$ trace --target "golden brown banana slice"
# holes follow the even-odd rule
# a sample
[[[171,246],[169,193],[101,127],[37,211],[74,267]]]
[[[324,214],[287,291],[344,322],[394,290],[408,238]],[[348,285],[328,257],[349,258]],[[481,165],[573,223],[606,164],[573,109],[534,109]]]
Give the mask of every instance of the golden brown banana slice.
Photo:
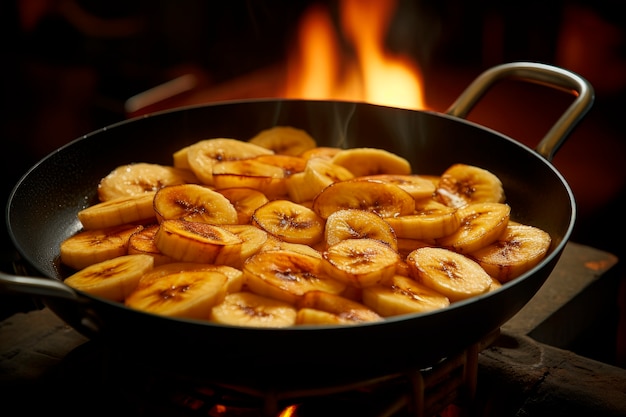
[[[302,253],[283,250],[274,251],[262,251],[253,256],[246,261],[243,268],[246,284],[251,291],[260,295],[284,301],[295,305],[302,296],[313,289],[338,294],[344,290],[346,285],[322,273],[320,269],[321,258],[306,255]]]
[[[273,200],[258,208],[252,215],[252,223],[268,233],[286,242],[313,245],[323,239],[324,227],[325,221],[312,210],[304,206],[288,200]]]
[[[322,254],[323,260],[321,264],[322,271],[340,282],[359,288],[377,284],[392,277],[396,270],[396,266],[400,260],[398,253],[381,241],[365,238],[359,239],[345,239],[327,248]]]
[[[406,191],[416,200],[432,197],[436,187],[431,179],[417,175],[383,174],[373,175],[361,176],[360,179],[369,179],[383,181],[393,183]]]
[[[131,235],[129,239],[127,254],[143,254],[151,256],[153,258],[155,267],[161,265],[173,262],[174,260],[170,257],[162,253],[157,247],[154,241],[155,236],[160,225],[157,224],[147,226]]]
[[[242,243],[241,238],[220,226],[197,222],[190,222],[182,220],[164,220],[160,225],[159,229],[155,235],[155,244],[162,253],[178,261],[186,262],[213,263],[219,258],[231,259],[240,257]]]
[[[306,160],[316,158],[331,159],[339,152],[344,149],[338,147],[324,146],[319,146],[314,148],[313,148],[303,152],[300,156]]]
[[[461,207],[468,204],[482,202],[505,203],[505,195],[503,186],[499,178],[491,172],[482,168],[465,164],[454,164],[445,171],[441,176],[435,192],[435,197],[444,204],[453,207]]]
[[[274,154],[271,150],[251,143],[245,142],[230,138],[213,138],[199,141],[189,146],[186,151],[190,168],[199,180],[206,185],[213,185],[213,165],[218,162],[239,160],[253,158],[260,155]]]
[[[406,257],[400,255],[400,260],[397,264],[396,266],[395,273],[396,275],[405,276],[407,277],[410,276],[410,271],[407,263],[406,262]]]
[[[105,229],[85,230],[77,233],[64,240],[60,246],[60,259],[62,263],[74,269],[79,270],[93,264],[128,254],[128,247],[130,236],[143,228],[143,226],[133,225],[123,225]]]
[[[236,251],[229,251],[221,252],[216,258],[214,262],[218,264],[228,265],[237,268],[241,268],[246,260],[261,250],[268,238],[268,233],[255,226],[246,224],[242,225],[222,225],[222,228],[232,233],[241,240],[241,248]]]
[[[262,192],[249,188],[237,187],[218,190],[217,191],[226,197],[234,207],[237,213],[239,224],[249,224],[252,216],[255,210],[269,201],[267,197]]]
[[[114,198],[109,200],[92,205],[78,212],[77,216],[84,228],[88,230],[101,229],[118,226],[131,223],[147,223],[156,220],[155,213],[153,206],[155,191],[149,191],[144,193]]]
[[[404,260],[408,254],[414,250],[419,248],[426,247],[432,247],[437,246],[434,241],[428,240],[411,239],[401,238],[397,238],[398,248],[398,252]]]
[[[326,187],[332,183],[352,179],[354,176],[346,169],[338,165],[332,163],[330,160],[322,158],[310,158],[307,162],[304,171],[293,175],[287,179],[286,183],[288,196],[294,201],[298,203],[311,200]]]
[[[172,163],[175,168],[188,170],[193,173],[193,172],[189,163],[188,157],[189,145],[180,149],[173,153],[172,158]],[[199,181],[194,181],[195,184]]]
[[[482,266],[490,275],[501,283],[509,281],[521,275],[538,264],[546,255],[551,243],[550,235],[544,231],[536,227],[520,224],[514,224],[510,222],[503,234],[498,240],[468,255]]]
[[[426,248],[417,249],[408,255],[407,260],[410,270],[411,277],[420,283],[445,296],[452,302],[462,300],[482,294],[489,290],[492,284],[492,278],[479,264],[463,255],[444,248]]]
[[[199,319],[208,319],[213,306],[223,301],[227,293],[227,278],[223,273],[215,271],[202,271],[192,270],[172,273],[138,286],[125,300],[125,305],[134,309],[166,316]]]
[[[280,239],[271,235],[268,235],[268,238],[265,243],[261,249],[261,251],[265,251],[282,250],[291,251],[301,253],[310,256],[316,257],[321,259],[321,253],[317,250],[310,246],[305,244],[293,243],[287,242]]]
[[[494,291],[502,287],[502,283],[495,278],[492,277],[492,283],[490,287],[489,291]]]
[[[373,212],[384,218],[401,216],[413,213],[415,209],[415,201],[410,195],[395,184],[379,181],[354,179],[334,183],[330,185],[317,195],[313,201],[313,210],[323,218],[328,218],[333,212],[343,209],[358,209]]]
[[[173,262],[166,264],[156,266],[151,270],[143,275],[139,281],[137,287],[144,287],[150,285],[152,281],[161,279],[168,275],[188,271],[208,271],[219,272],[223,274],[227,277],[227,292],[232,293],[241,291],[244,283],[242,270],[226,265],[221,265],[187,262]]]
[[[247,159],[243,160],[218,162],[213,167],[213,185],[217,190],[229,188],[250,188],[258,190],[266,195],[270,200],[287,194],[286,178],[283,169],[273,165],[267,164],[255,159]]]
[[[415,313],[420,313],[437,310],[449,306],[450,302],[448,298],[440,293],[428,287],[418,283],[414,279],[404,276],[396,275],[389,281],[382,285],[377,285],[369,287],[363,289],[362,295],[364,304],[380,315],[386,317]]]
[[[304,152],[317,146],[315,139],[308,134],[305,130],[300,129],[290,126],[276,126],[263,130],[259,132],[249,140],[249,142],[271,150],[277,154],[298,156]]]
[[[298,304],[299,309],[297,322],[300,324],[357,324],[361,323],[382,321],[382,317],[368,307],[360,303],[337,294],[333,294],[321,291],[310,291],[304,295]],[[322,311],[332,315],[330,316],[317,314],[318,311]]]
[[[436,189],[439,185],[441,177],[437,175],[425,175],[421,174],[420,177],[429,181],[432,182]],[[433,198],[435,196],[434,192],[433,194]]]
[[[197,182],[198,180],[192,171],[164,165],[145,163],[135,163],[119,166],[113,170],[99,182],[98,189],[98,194],[100,201],[106,201],[117,198],[130,196],[147,192],[154,192],[163,187],[168,185],[172,185]]]
[[[474,252],[496,241],[504,232],[509,222],[510,208],[507,204],[499,203],[475,203],[461,207],[456,211],[460,219],[460,226],[454,233],[436,240],[439,245],[464,254]]]
[[[296,322],[297,325],[336,325],[359,324],[357,323],[352,323],[335,314],[325,311],[306,307],[297,309]]]
[[[238,215],[236,209],[228,199],[223,195],[205,186],[196,184],[184,184],[161,188],[154,196],[154,211],[159,222],[169,219],[180,219],[188,221],[209,223],[212,224],[236,224],[238,221]]]
[[[413,171],[408,160],[398,155],[382,149],[361,147],[357,148],[345,149],[337,153],[332,160],[334,164],[342,166],[348,170],[356,177],[372,175],[385,174],[409,175]]]
[[[305,172],[299,172],[301,173],[296,173],[286,179],[285,186],[286,184],[287,195],[291,201],[295,202],[300,204],[312,201],[317,193],[308,185],[305,179]]]
[[[397,250],[397,239],[394,231],[388,223],[375,213],[369,211],[353,209],[345,209],[334,212],[327,218],[324,230],[324,239],[327,246],[331,246],[345,239],[352,239],[369,238],[378,240],[390,246],[393,250]]]
[[[281,168],[284,174],[284,177],[287,178],[294,174],[305,171],[307,160],[298,156],[279,154],[274,154],[272,155],[262,155],[254,158],[256,161]]]
[[[297,309],[289,303],[248,292],[240,292],[227,295],[223,302],[213,307],[211,311],[210,320],[216,323],[227,325],[266,328],[276,328],[289,327],[296,324]]]
[[[321,158],[312,158],[307,161],[304,171],[304,179],[308,187],[312,188],[314,193],[318,193],[332,183],[349,180],[354,178],[354,175],[347,169],[328,160]]]
[[[387,218],[386,221],[392,228],[398,238],[407,239],[426,240],[439,238],[450,235],[460,227],[461,221],[456,208],[449,207],[436,201],[431,199],[417,201],[414,213],[407,215]]]
[[[141,277],[153,268],[153,259],[150,255],[137,254],[135,255],[127,255],[121,256],[90,265],[77,272],[64,280],[64,283],[73,288],[90,294],[110,300],[120,302],[124,300],[130,293],[134,291]]]

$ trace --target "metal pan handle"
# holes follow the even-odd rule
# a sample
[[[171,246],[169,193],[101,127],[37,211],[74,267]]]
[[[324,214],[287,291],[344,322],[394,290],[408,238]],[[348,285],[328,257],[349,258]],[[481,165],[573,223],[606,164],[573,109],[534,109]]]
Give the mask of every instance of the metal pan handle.
[[[535,150],[549,161],[553,159],[554,155],[577,124],[592,106],[594,99],[593,87],[582,77],[570,71],[550,65],[526,62],[517,62],[496,66],[487,70],[478,76],[459,96],[445,113],[460,118],[465,118],[474,106],[495,83],[503,79],[514,79],[531,82],[566,91],[576,96],[574,101],[538,144]]]
[[[62,282],[51,279],[10,275],[0,271],[0,293],[14,293],[33,296],[54,297],[73,300],[77,300],[79,296],[72,288]]]
[[[100,333],[101,326],[101,322],[97,314],[89,308],[91,301],[90,299],[81,295],[69,286],[59,281],[52,279],[36,277],[30,277],[8,274],[0,271],[0,294],[15,294],[36,297],[51,298],[62,300],[69,300],[75,306],[80,307],[79,320],[71,321],[71,326],[88,337],[92,338]]]

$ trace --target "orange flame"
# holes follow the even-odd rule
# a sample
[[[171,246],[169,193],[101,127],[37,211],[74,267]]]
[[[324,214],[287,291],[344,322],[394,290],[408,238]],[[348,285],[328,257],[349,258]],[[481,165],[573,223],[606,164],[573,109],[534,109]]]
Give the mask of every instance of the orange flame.
[[[292,405],[290,406],[289,406],[280,413],[279,417],[292,417],[296,411],[297,410],[297,406],[296,405]]]
[[[321,5],[314,5],[305,13],[300,23],[296,47],[289,56],[288,63],[286,96],[293,98],[350,100],[413,109],[426,109],[422,86],[423,82],[419,68],[407,57],[393,55],[385,50],[384,39],[395,8],[395,1],[361,0],[341,0],[339,10],[341,27],[345,38],[351,45],[354,51],[353,56],[342,50],[340,40],[328,11]]]

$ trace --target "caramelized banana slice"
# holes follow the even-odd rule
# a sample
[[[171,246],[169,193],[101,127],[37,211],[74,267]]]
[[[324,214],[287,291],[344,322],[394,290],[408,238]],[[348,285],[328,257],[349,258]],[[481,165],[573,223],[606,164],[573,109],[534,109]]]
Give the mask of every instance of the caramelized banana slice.
[[[299,325],[336,325],[357,324],[357,323],[346,320],[335,314],[325,311],[306,307],[297,309],[296,324]]]
[[[371,175],[386,174],[410,175],[412,170],[409,161],[398,155],[382,149],[361,147],[357,148],[345,149],[337,153],[332,160],[334,164],[342,166],[347,169],[356,177]]]
[[[494,291],[502,287],[502,283],[495,278],[492,277],[492,282],[489,291]]]
[[[324,232],[324,239],[327,246],[331,246],[343,240],[348,239],[371,238],[383,242],[390,246],[393,250],[397,250],[397,239],[394,231],[388,223],[376,214],[365,210],[349,209],[339,210],[331,214],[326,221]]]
[[[319,251],[308,245],[295,243],[286,242],[278,238],[268,234],[268,238],[265,243],[261,249],[263,251],[283,250],[296,252],[322,259],[321,258],[321,254]]]
[[[460,226],[454,233],[436,240],[438,244],[442,246],[464,254],[474,252],[496,241],[504,232],[509,222],[510,208],[507,204],[497,203],[474,203],[469,205],[459,208],[457,212],[460,219]]]
[[[298,202],[313,200],[314,197],[330,184],[351,179],[354,177],[348,170],[338,165],[334,164],[329,160],[321,158],[310,158],[307,162],[303,172],[292,175],[286,182],[288,195],[293,201]]]
[[[431,199],[417,201],[414,214],[387,218],[386,221],[392,228],[398,238],[424,240],[440,238],[451,234],[460,228],[461,221],[456,209],[437,202]]]
[[[490,275],[501,283],[509,281],[521,275],[535,266],[544,258],[551,244],[550,235],[541,229],[531,226],[509,222],[503,235],[493,243],[468,255],[482,266]]]
[[[451,207],[461,207],[465,205],[480,202],[501,203],[505,203],[505,193],[500,179],[495,175],[489,171],[475,166],[464,164],[454,164],[445,171],[441,176],[435,192],[436,198],[443,203]]]
[[[321,158],[313,158],[308,160],[304,170],[305,175],[305,179],[316,192],[320,191],[329,185],[336,182],[345,181],[354,178],[354,176],[350,171],[343,167],[328,160]]]
[[[196,183],[198,180],[192,171],[169,166],[147,163],[134,163],[120,166],[116,168],[100,181],[98,188],[98,194],[100,201],[107,201],[112,199],[131,196],[147,192],[153,193],[164,186],[188,183]]]
[[[223,273],[227,278],[227,293],[233,293],[241,291],[244,283],[242,271],[231,266],[188,262],[174,262],[157,266],[142,276],[137,286],[139,288],[151,285],[152,281],[159,280],[168,275],[174,274],[187,271],[211,271]]]
[[[256,189],[263,193],[270,199],[276,198],[287,194],[287,188],[284,170],[276,166],[264,163],[256,159],[247,159],[235,161],[225,161],[214,164],[213,169],[213,182],[214,186],[217,190],[229,188],[240,188],[242,187]]]
[[[384,174],[378,174],[374,175],[361,176],[360,179],[369,179],[393,183],[406,191],[416,200],[432,197],[436,187],[431,179],[417,175]]]
[[[306,160],[316,158],[331,159],[339,152],[344,149],[339,147],[323,146],[319,146],[314,148],[313,148],[303,152],[300,156]]]
[[[101,229],[113,227],[131,223],[147,223],[155,220],[155,212],[153,207],[154,191],[150,191],[139,194],[114,198],[108,200],[88,207],[78,212],[77,216],[84,228],[88,230]]]
[[[304,171],[307,163],[306,159],[296,156],[280,154],[276,154],[272,155],[263,155],[253,158],[257,161],[283,169],[284,177],[287,178],[297,173]]]
[[[234,207],[237,213],[239,224],[249,224],[251,220],[252,215],[256,209],[260,207],[269,201],[267,197],[262,192],[249,188],[239,187],[216,190],[226,197]]]
[[[214,138],[202,140],[189,146],[186,152],[189,166],[193,172],[202,183],[209,185],[213,185],[213,165],[218,162],[239,160],[253,158],[260,155],[274,154],[271,150],[254,144],[229,138]]]
[[[312,201],[317,193],[313,189],[309,187],[305,179],[305,172],[300,172],[294,174],[286,179],[286,183],[287,195],[291,201],[299,204]]]
[[[147,226],[131,235],[129,239],[128,248],[128,254],[143,254],[151,256],[153,258],[155,267],[175,261],[170,257],[165,255],[159,250],[154,241],[157,230],[158,232],[159,225],[157,224]]]
[[[154,210],[159,222],[168,219],[177,219],[214,224],[236,224],[238,220],[238,215],[236,209],[225,196],[204,186],[195,184],[184,184],[182,185],[170,186],[160,189],[154,197]]]
[[[382,317],[368,307],[358,302],[351,300],[340,295],[319,291],[310,291],[304,295],[298,304],[299,309],[297,320],[297,324],[356,324],[368,322],[375,322],[382,321]],[[318,314],[321,311],[328,314]]]
[[[140,286],[126,298],[125,305],[134,309],[167,316],[200,319],[208,319],[213,306],[223,301],[227,291],[227,278],[223,273],[215,271],[200,271],[193,270],[178,272],[166,275],[159,279],[152,280]]]
[[[139,254],[121,256],[98,263],[90,265],[72,275],[64,280],[65,284],[71,287],[88,293],[97,296],[114,301],[123,301],[136,287],[141,277],[153,268],[153,257],[146,255]]]
[[[374,239],[362,238],[360,239],[345,239],[329,247],[323,252],[322,271],[340,282],[359,288],[377,284],[392,277],[396,270],[396,266],[400,260],[399,254],[386,244]]]
[[[427,248],[416,249],[406,258],[410,269],[411,277],[420,283],[447,297],[452,302],[480,295],[490,290],[493,280],[481,266],[474,261],[463,255],[444,248]]]
[[[242,224],[244,225],[222,225],[223,229],[232,233],[241,240],[241,245],[240,250],[220,252],[214,262],[217,264],[229,265],[237,268],[241,268],[246,260],[261,250],[268,238],[268,233],[252,225]]]
[[[188,262],[213,263],[219,258],[223,259],[236,259],[240,257],[242,242],[241,238],[222,227],[198,222],[190,222],[182,220],[164,220],[160,225],[159,229],[155,235],[155,244],[162,253],[178,261]]]
[[[324,220],[320,217],[312,210],[304,206],[288,200],[273,200],[258,208],[254,213],[252,217],[252,223],[268,233],[286,242],[312,245],[322,240],[324,231]]]
[[[404,260],[408,254],[414,250],[419,248],[426,247],[432,247],[437,246],[434,241],[428,240],[398,238],[398,252]]]
[[[181,148],[172,154],[172,163],[175,168],[187,170],[193,173],[190,166],[188,158],[188,153],[190,146],[185,147]],[[194,183],[198,183],[197,179]]]
[[[383,284],[364,288],[362,293],[363,303],[383,317],[387,317],[413,313],[420,313],[437,310],[449,306],[450,302],[448,298],[440,293],[428,287],[418,283],[414,279],[403,276],[395,275],[390,281]]]
[[[330,278],[320,271],[320,258],[306,255],[302,253],[283,250],[262,251],[248,259],[244,264],[243,270],[246,283],[253,293],[284,301],[294,305],[309,291],[318,290],[338,294],[345,290],[345,284]]]
[[[211,311],[210,320],[216,323],[237,326],[244,326],[266,328],[277,328],[293,326],[296,322],[296,316],[297,312],[295,307],[288,303],[256,294],[247,292],[240,292],[227,295],[223,302],[213,307]]]
[[[343,209],[359,209],[373,212],[384,218],[406,215],[413,213],[415,209],[415,200],[405,191],[394,184],[379,181],[355,179],[333,183],[327,187],[314,198],[312,209],[323,218],[328,218],[333,212]]]
[[[308,134],[305,130],[299,129],[289,126],[275,126],[268,129],[262,130],[249,140],[250,143],[269,149],[277,154],[298,156],[304,152],[317,146],[315,139]]]
[[[143,226],[131,225],[124,225],[105,229],[85,230],[71,236],[63,241],[60,246],[60,259],[62,263],[74,269],[79,270],[84,268],[90,265],[127,254],[130,236],[134,233],[143,229]]]

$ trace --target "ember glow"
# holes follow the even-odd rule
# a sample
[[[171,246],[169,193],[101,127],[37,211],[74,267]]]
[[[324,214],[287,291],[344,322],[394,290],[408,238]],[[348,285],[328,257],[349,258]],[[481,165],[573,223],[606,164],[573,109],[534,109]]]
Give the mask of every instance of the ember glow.
[[[385,39],[396,5],[394,1],[360,0],[340,0],[338,11],[338,28],[327,9],[323,5],[315,4],[305,12],[300,23],[295,46],[291,50],[288,61],[286,97],[293,98],[350,100],[413,109],[425,109],[426,105],[423,95],[422,78],[419,68],[409,57],[392,54],[386,50]]]

